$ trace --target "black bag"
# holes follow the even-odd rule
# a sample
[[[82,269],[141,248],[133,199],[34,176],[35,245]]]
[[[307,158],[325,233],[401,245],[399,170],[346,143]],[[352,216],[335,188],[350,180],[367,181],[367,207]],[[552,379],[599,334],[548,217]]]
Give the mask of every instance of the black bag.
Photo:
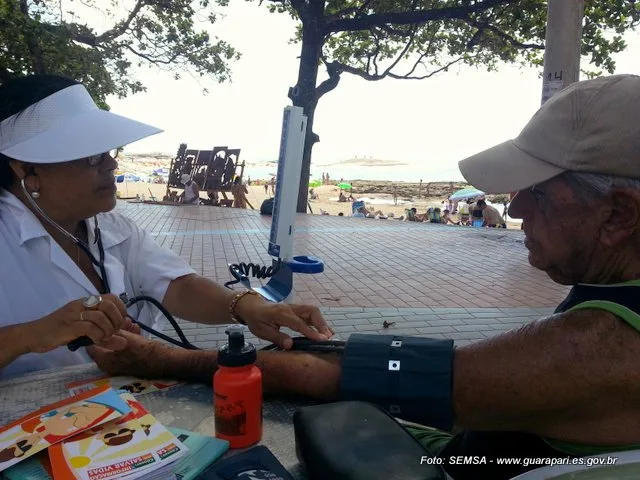
[[[304,467],[310,480],[390,480],[394,479],[411,480],[445,480],[446,475],[443,469],[435,463],[438,461],[391,416],[379,407],[369,403],[357,401],[349,401],[300,408],[293,415],[297,457]]]
[[[273,197],[268,199],[264,200],[260,208],[260,214],[263,215],[271,215],[273,214],[274,202],[275,199]]]
[[[198,480],[247,480],[251,479],[278,480],[294,480],[291,475],[266,446],[257,446],[248,450],[214,462],[205,472],[198,476]]]

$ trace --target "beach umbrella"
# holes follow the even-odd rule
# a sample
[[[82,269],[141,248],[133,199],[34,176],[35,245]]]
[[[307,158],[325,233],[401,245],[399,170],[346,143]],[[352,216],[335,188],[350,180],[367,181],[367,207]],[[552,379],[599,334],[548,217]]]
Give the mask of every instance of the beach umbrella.
[[[322,185],[322,182],[319,180],[313,180],[309,182],[309,187],[316,188],[314,187],[318,187]]]
[[[352,185],[348,183],[342,182],[343,183],[339,183],[335,186],[337,186],[341,189],[351,189],[352,187]]]
[[[456,191],[448,198],[453,201],[457,200],[463,200],[469,198],[474,198],[485,195],[485,193],[475,188],[467,188]]]

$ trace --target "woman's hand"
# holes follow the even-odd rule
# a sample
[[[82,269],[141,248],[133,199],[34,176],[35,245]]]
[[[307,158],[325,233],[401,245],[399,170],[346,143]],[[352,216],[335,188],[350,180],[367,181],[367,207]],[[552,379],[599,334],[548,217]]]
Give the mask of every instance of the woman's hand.
[[[87,336],[97,345],[110,350],[119,350],[126,347],[127,343],[126,338],[114,334],[121,329],[130,330],[132,323],[127,315],[126,306],[117,296],[110,294],[102,295],[102,301],[93,309],[86,309],[83,305],[83,299],[73,301],[41,319],[25,324],[28,331],[28,344],[30,352],[39,353],[44,353],[64,345],[82,336]]]
[[[275,303],[268,302],[260,297],[250,295],[246,295],[237,302],[236,313],[247,325],[250,331],[258,337],[276,344],[285,349],[290,349],[293,344],[292,337],[280,331],[280,327],[288,327],[313,340],[323,341],[331,338],[335,333],[327,324],[320,311],[316,306]]]

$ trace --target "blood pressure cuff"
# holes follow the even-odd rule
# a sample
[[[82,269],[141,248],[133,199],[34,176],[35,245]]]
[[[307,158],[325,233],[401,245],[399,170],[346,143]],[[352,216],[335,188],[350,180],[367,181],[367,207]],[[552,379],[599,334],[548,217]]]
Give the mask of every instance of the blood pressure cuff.
[[[392,479],[413,480],[443,480],[447,477],[441,467],[436,462],[428,460],[433,458],[394,418],[380,408],[372,404],[363,402],[338,402],[334,403],[300,408],[293,415],[297,455],[310,480],[388,480]]]
[[[453,340],[445,340],[406,336],[352,334],[347,342],[342,359],[342,374],[340,380],[340,400],[358,400],[377,404],[395,417],[448,431],[452,428],[454,420],[452,397]]]

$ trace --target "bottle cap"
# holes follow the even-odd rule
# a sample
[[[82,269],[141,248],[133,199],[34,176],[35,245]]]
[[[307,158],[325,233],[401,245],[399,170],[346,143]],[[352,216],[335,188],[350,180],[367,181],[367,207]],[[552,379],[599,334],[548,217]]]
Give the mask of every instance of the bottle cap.
[[[249,365],[255,363],[257,356],[256,349],[251,343],[245,342],[244,333],[244,327],[241,325],[233,325],[224,331],[229,337],[229,342],[221,347],[218,352],[218,365],[226,367],[237,367]]]

